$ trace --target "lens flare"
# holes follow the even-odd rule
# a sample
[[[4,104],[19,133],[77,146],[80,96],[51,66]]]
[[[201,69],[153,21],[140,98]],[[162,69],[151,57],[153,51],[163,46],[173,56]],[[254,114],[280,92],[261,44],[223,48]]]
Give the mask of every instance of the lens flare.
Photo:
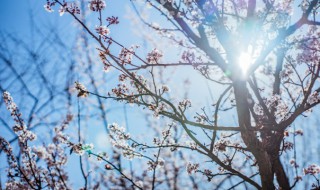
[[[250,45],[247,52],[242,52],[239,57],[239,60],[238,61],[243,74],[246,75],[248,70],[253,63],[252,51],[252,47]]]

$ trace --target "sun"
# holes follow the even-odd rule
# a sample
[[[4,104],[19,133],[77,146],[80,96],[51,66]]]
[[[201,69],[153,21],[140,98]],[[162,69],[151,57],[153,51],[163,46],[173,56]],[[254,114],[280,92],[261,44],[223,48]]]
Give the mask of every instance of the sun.
[[[242,71],[243,75],[246,75],[248,70],[249,70],[250,66],[252,65],[254,60],[253,61],[252,52],[252,48],[250,45],[248,48],[248,51],[244,52],[241,53],[238,60],[238,64],[239,64]]]

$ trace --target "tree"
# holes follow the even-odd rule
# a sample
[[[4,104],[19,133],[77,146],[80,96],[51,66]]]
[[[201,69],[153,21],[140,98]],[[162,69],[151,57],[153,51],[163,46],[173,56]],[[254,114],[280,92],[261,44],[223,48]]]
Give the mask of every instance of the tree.
[[[57,147],[64,143],[73,152],[81,155],[85,152],[89,155],[106,162],[105,169],[117,171],[123,178],[115,178],[108,173],[108,182],[91,180],[97,185],[90,186],[89,172],[84,171],[81,157],[81,169],[85,183],[84,188],[98,188],[100,184],[110,188],[115,187],[145,189],[165,188],[176,189],[188,181],[196,190],[202,184],[192,176],[199,177],[201,173],[206,179],[215,183],[215,188],[224,187],[232,189],[241,185],[249,189],[292,189],[302,178],[297,172],[298,164],[292,159],[290,163],[296,171],[296,176],[289,175],[281,161],[281,155],[294,149],[294,144],[289,141],[289,136],[303,135],[301,130],[288,131],[290,127],[300,117],[320,103],[320,91],[319,80],[320,64],[319,53],[320,49],[318,11],[320,4],[319,0],[305,1],[298,3],[290,1],[273,1],[237,0],[233,1],[189,0],[165,0],[143,1],[143,7],[147,5],[161,15],[155,18],[162,19],[163,26],[153,24],[140,15],[138,2],[132,2],[141,22],[160,35],[159,39],[167,38],[183,53],[177,58],[167,58],[164,50],[155,47],[145,55],[138,46],[126,47],[112,37],[112,30],[116,31],[119,21],[117,15],[110,15],[105,19],[102,15],[109,10],[104,0],[91,0],[88,4],[89,9],[98,15],[98,25],[93,29],[88,26],[79,7],[84,6],[84,1],[80,4],[56,0],[48,0],[44,8],[51,13],[57,5],[61,16],[66,12],[76,20],[96,45],[101,64],[105,72],[118,73],[118,84],[105,95],[98,92],[99,87],[95,86],[93,77],[88,87],[76,80],[75,87],[83,101],[95,96],[101,107],[103,99],[136,105],[152,112],[154,117],[159,117],[158,125],[149,125],[159,137],[136,140],[117,124],[105,124],[112,146],[112,159],[108,160],[106,153],[95,153],[90,144],[85,144],[79,132],[78,142],[67,139],[58,132],[63,130],[61,126],[53,140]],[[176,81],[166,84],[164,78],[168,77],[168,69],[182,67],[190,67],[215,88],[209,104],[196,105],[200,96],[181,97],[175,94],[181,89],[170,88]],[[30,178],[15,165],[18,175],[25,185],[34,188],[43,188],[41,181],[44,176],[30,172]],[[6,91],[3,97],[17,122],[16,132],[20,135],[30,134],[23,128],[19,113],[12,104],[12,99]],[[135,160],[141,158],[142,171],[126,173],[122,161],[122,157]],[[320,189],[319,179],[320,167],[314,164],[304,169],[304,174],[314,176],[316,180],[312,186],[313,189]],[[26,148],[29,137],[20,142],[20,147],[28,160],[32,160],[31,152]],[[1,139],[3,149],[7,152],[9,162],[16,162],[6,140]],[[59,174],[53,181],[59,181],[62,188],[68,188],[63,174]],[[226,126],[227,120],[236,114],[236,126]],[[236,182],[228,187],[224,181],[234,177]],[[36,150],[37,157],[50,161],[54,158],[44,157]],[[168,122],[167,126],[158,131],[162,121]],[[185,168],[190,176],[179,173]],[[47,180],[47,185],[55,188],[51,180]],[[31,171],[38,166],[30,164]],[[9,175],[11,181],[16,177]],[[182,132],[187,137],[180,137]],[[60,164],[55,169],[59,172]],[[65,123],[72,121],[69,117]],[[80,116],[78,123],[80,132]],[[194,157],[192,161],[186,157]],[[180,87],[184,84],[174,84]],[[147,169],[142,163],[147,163]],[[192,142],[186,143],[187,138]],[[181,163],[176,162],[180,157]],[[120,54],[114,53],[120,50]]]

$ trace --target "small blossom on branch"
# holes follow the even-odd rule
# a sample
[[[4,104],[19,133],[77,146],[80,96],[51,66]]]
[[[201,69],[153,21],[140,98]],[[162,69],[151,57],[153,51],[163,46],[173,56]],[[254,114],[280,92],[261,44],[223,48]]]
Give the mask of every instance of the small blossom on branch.
[[[193,141],[186,141],[185,143],[187,147],[189,147],[193,150],[197,149],[197,144]]]
[[[60,8],[59,11],[60,16],[63,16],[64,13],[67,12],[67,4],[65,1]]]
[[[297,164],[295,159],[291,159],[289,162],[292,167],[297,168],[300,166]]]
[[[81,97],[87,97],[89,94],[85,86],[82,84],[76,81],[75,83],[75,87],[78,91],[78,95],[76,96]]]
[[[188,99],[184,99],[183,101],[179,102],[179,103],[178,107],[183,111],[184,111],[188,108],[191,107],[191,101]]]
[[[110,33],[110,29],[106,26],[96,26],[96,31],[99,35],[103,37],[109,35]]]
[[[184,51],[181,57],[182,61],[184,62],[191,63],[195,62],[195,58],[196,60],[194,52],[186,51]]]
[[[100,50],[99,52],[99,56],[104,66],[103,69],[104,72],[109,72],[111,68],[111,66],[109,62],[107,60],[107,55],[109,54],[108,50],[106,51],[104,51]]]
[[[165,111],[167,107],[166,104],[162,103],[157,104],[159,105],[149,105],[149,109],[153,111],[154,112],[153,115],[154,117],[158,118],[161,112]]]
[[[134,49],[132,48],[130,48],[130,50],[126,48],[122,48],[119,55],[119,60],[120,58],[121,64],[125,65],[123,64],[126,64],[131,63],[133,55],[133,53]]]
[[[195,118],[197,123],[199,123],[204,124],[205,122],[206,120],[207,122],[207,117],[206,116],[202,114],[199,114],[196,116],[193,117]]]
[[[169,88],[167,85],[164,85],[160,88],[162,88],[162,93],[169,92],[170,89]]]
[[[320,93],[319,95],[318,91],[313,92],[310,96],[309,95],[307,102],[309,103],[307,104],[312,104],[316,103],[320,101]]]
[[[218,141],[215,145],[215,147],[218,151],[222,151],[222,152],[226,151],[227,145],[231,142],[227,141],[226,141],[222,139],[223,140]]]
[[[136,154],[134,147],[129,145],[128,142],[128,141],[130,138],[130,134],[125,132],[126,131],[124,127],[119,126],[117,123],[114,123],[108,126],[108,127],[110,131],[110,141],[112,145],[116,148],[120,149],[124,157],[130,160],[134,158],[134,157],[138,157],[141,155],[137,153]]]
[[[162,158],[158,158],[158,159],[157,161],[153,161],[149,160],[147,163],[148,167],[148,171],[151,171],[156,169],[157,168],[163,168],[165,163],[163,159]]]
[[[294,131],[294,135],[297,135],[295,136],[299,135],[303,136],[303,130],[301,129],[297,129],[299,130]]]
[[[306,168],[303,169],[304,174],[306,175],[310,174],[308,175],[315,175],[320,174],[320,166],[319,166],[315,164],[312,164],[310,165]]]
[[[73,152],[81,156],[82,155],[84,154],[84,150],[82,148],[82,144],[80,143],[78,144],[73,144],[70,152],[71,154]]]
[[[285,141],[283,144],[283,151],[285,151],[290,150],[288,151],[292,150],[294,145],[292,145],[294,144],[288,141]]]
[[[59,10],[60,16],[63,16],[64,13],[69,11],[72,14],[80,14],[80,10],[77,4],[73,2],[63,2],[63,3]]]
[[[37,136],[34,133],[27,129],[23,120],[21,117],[22,115],[19,110],[9,92],[5,91],[3,94],[3,98],[8,110],[11,112],[11,116],[12,116],[15,122],[15,125],[13,126],[13,130],[18,136],[19,144],[25,148],[27,141],[31,141],[35,140]]]
[[[113,24],[119,24],[119,22],[118,17],[111,16],[113,17],[109,17],[105,20],[109,23],[108,26],[109,26]]]
[[[103,10],[106,6],[106,4],[104,0],[92,0],[90,1],[88,6],[91,11],[93,11],[97,12]]]
[[[149,53],[147,54],[147,58],[146,58],[148,63],[151,64],[158,64],[160,60],[163,56],[163,53],[159,50],[155,48],[156,49],[154,49]]]
[[[187,165],[186,170],[187,168],[187,172],[190,176],[192,173],[196,173],[199,167],[199,164],[198,163],[192,164],[189,162]]]
[[[48,0],[46,1],[48,2],[44,5],[44,9],[48,12],[51,13],[55,11],[51,8],[55,5],[55,2],[51,2]]]

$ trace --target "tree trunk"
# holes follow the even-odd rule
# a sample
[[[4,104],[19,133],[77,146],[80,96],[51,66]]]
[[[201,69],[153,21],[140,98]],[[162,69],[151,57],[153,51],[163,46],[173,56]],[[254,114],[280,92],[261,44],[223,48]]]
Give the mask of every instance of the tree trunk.
[[[254,154],[256,158],[258,163],[260,176],[261,180],[262,189],[265,190],[274,190],[275,188],[274,184],[273,183],[274,177],[274,173],[272,169],[272,163],[269,156],[266,151],[262,151],[257,154]]]
[[[274,190],[275,188],[273,182],[274,178],[273,163],[268,153],[265,149],[261,142],[257,139],[256,135],[251,129],[250,131],[251,125],[251,121],[248,100],[248,91],[246,87],[246,81],[236,80],[234,83],[234,90],[236,102],[238,118],[239,126],[242,130],[241,135],[244,142],[248,148],[252,153],[256,159],[259,167],[259,171],[261,180],[262,190]]]
[[[279,157],[280,156],[276,157],[273,163],[273,169],[276,175],[277,182],[278,182],[280,187],[281,187],[282,190],[290,190],[290,186],[289,181],[284,170]]]

